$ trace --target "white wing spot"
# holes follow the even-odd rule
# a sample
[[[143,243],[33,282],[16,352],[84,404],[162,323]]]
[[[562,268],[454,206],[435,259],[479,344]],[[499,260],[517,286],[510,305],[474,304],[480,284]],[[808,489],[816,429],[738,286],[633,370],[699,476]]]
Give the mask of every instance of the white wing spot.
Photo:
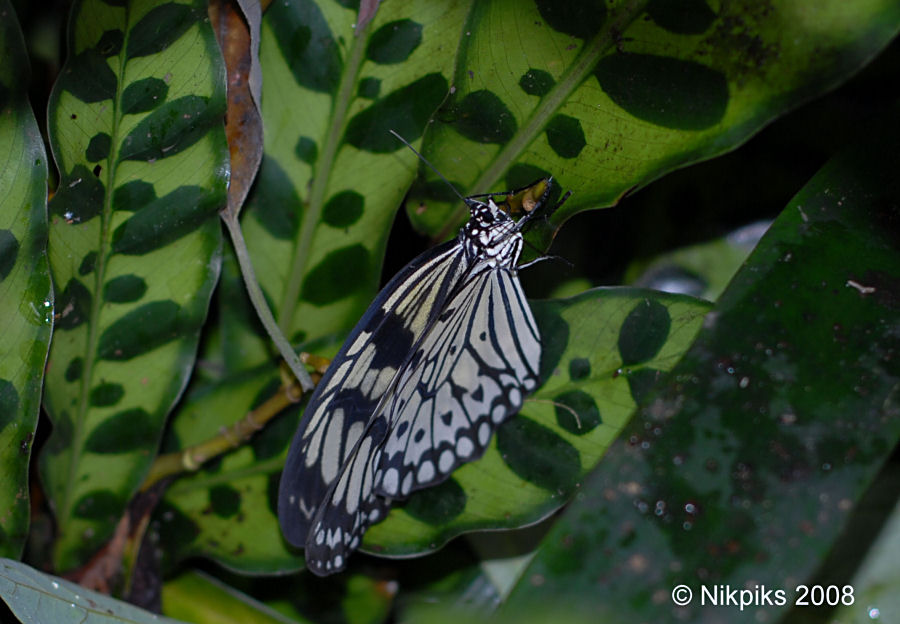
[[[429,460],[425,460],[421,465],[418,470],[417,479],[419,483],[425,483],[431,481],[434,476],[435,471],[433,462]]]
[[[441,473],[448,473],[453,466],[455,462],[455,458],[453,452],[446,448],[442,453],[439,459],[438,467]]]
[[[362,498],[363,480],[365,476],[366,469],[365,462],[353,462],[348,469],[350,472],[348,490],[346,494],[345,503],[347,513],[354,514],[357,510]],[[359,448],[358,458],[368,458],[372,440],[372,437],[367,437],[361,444]],[[347,479],[346,472],[343,479]]]
[[[365,344],[369,342],[372,332],[362,331],[357,337],[357,338],[344,355],[348,357],[353,355],[359,351]]]
[[[343,564],[343,557],[340,555],[336,555],[334,561],[334,563],[335,567],[340,568]]]
[[[491,429],[488,423],[485,421],[479,426],[478,435],[479,444],[482,446],[486,446],[490,438],[491,433]]]
[[[305,431],[303,437],[306,438],[312,430],[312,437],[308,444],[304,445],[305,452],[304,463],[307,468],[312,467],[319,459],[322,449],[321,445],[323,436],[326,429],[321,420],[324,416],[327,404],[322,404],[313,414],[311,423],[310,428]]]
[[[409,471],[404,478],[401,488],[402,495],[405,496],[409,494],[413,481],[413,475],[412,471]]]
[[[469,457],[474,450],[474,446],[470,438],[463,436],[457,442],[457,452],[460,457],[465,458]]]
[[[380,517],[380,510],[376,508],[377,509],[373,509],[369,512],[368,519],[370,524],[375,523]]]
[[[332,483],[338,474],[340,461],[342,456],[340,450],[344,426],[344,408],[338,408],[333,413],[330,419],[321,451],[321,473],[324,483],[328,484]]]
[[[506,410],[504,406],[498,403],[493,409],[491,413],[491,418],[493,422],[498,424],[503,421],[506,415]]]
[[[391,468],[384,472],[384,476],[382,482],[382,489],[387,493],[392,494],[396,494],[399,486],[399,471],[395,468]]]
[[[522,397],[521,398],[521,393],[517,387],[510,389],[508,397],[511,405],[516,406],[520,405]]]
[[[358,421],[351,425],[347,432],[343,457],[343,462],[346,463],[354,446],[362,435],[365,429],[365,421]]]

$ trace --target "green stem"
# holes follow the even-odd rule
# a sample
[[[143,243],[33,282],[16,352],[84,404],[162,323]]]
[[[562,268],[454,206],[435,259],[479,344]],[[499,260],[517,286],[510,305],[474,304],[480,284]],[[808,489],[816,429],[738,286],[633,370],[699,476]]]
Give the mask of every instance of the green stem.
[[[257,280],[248,249],[236,216],[223,214],[222,217],[230,234],[247,291],[258,317],[272,340],[304,391],[310,391],[313,387],[313,382],[290,343],[274,318]]]

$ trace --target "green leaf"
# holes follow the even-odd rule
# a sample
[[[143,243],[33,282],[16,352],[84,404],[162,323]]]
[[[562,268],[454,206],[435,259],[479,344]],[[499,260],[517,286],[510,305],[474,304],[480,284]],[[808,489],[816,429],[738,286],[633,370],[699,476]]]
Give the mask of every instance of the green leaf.
[[[686,584],[698,595],[702,584],[743,588],[749,583],[791,591],[819,569],[827,552],[845,528],[850,513],[900,439],[900,413],[896,401],[900,377],[895,355],[900,347],[896,319],[900,285],[900,263],[895,226],[900,214],[900,191],[894,155],[900,148],[896,107],[867,140],[833,158],[787,206],[717,302],[694,345],[659,388],[653,392],[589,480],[580,497],[547,535],[536,557],[509,601],[510,612],[552,602],[579,606],[609,621],[701,620],[712,616],[698,600],[677,611],[668,598],[675,585]],[[742,613],[729,612],[729,619],[777,619],[792,604],[745,609]]]
[[[23,622],[52,622],[56,623],[77,622],[81,624],[113,624],[117,622],[132,624],[178,624],[178,621],[140,609],[132,605],[88,589],[61,578],[42,573],[22,563],[8,559],[0,559],[0,596],[15,616]]]
[[[298,406],[276,417],[247,445],[205,464],[197,473],[180,478],[167,491],[156,513],[161,540],[173,562],[194,555],[203,555],[214,559],[226,567],[246,573],[273,573],[302,567],[302,557],[289,550],[281,535],[276,518],[278,482],[290,441],[299,422],[300,410]],[[169,451],[195,444],[218,434],[223,423],[222,414],[245,414],[277,390],[279,383],[277,373],[266,366],[263,370],[247,371],[218,383],[192,389],[178,413],[166,446]]]
[[[444,48],[449,34],[457,38],[465,17],[466,3],[439,5],[422,0],[405,3],[382,3],[370,24],[356,29],[357,11],[345,3],[292,0],[272,4],[265,12],[261,30],[260,59],[264,76],[262,106],[265,134],[265,155],[257,181],[242,215],[242,227],[261,286],[282,329],[293,344],[349,330],[375,295],[390,224],[417,170],[414,154],[388,132],[392,128],[414,143],[422,136],[432,114],[449,93],[454,59]],[[258,348],[227,364],[231,370],[260,363]],[[231,324],[225,341],[249,342],[232,331],[257,334],[256,328]]]
[[[29,461],[39,408],[44,366],[49,345],[53,310],[53,296],[46,253],[47,235],[47,159],[40,134],[27,98],[28,82],[26,49],[14,11],[7,0],[0,2],[0,72],[0,317],[4,320],[0,336],[0,510],[0,556],[20,557],[28,530],[29,516]]]
[[[260,284],[283,331],[295,345],[348,331],[375,295],[389,229],[404,194],[417,172],[414,155],[387,131],[394,128],[412,142],[422,137],[429,117],[448,94],[454,59],[443,47],[449,34],[457,38],[468,8],[464,3],[441,6],[422,0],[406,3],[383,3],[370,24],[356,29],[357,11],[341,3],[292,0],[272,4],[265,12],[261,29],[260,60],[265,77],[262,98],[266,153],[255,185],[242,212],[242,228]],[[210,486],[204,472],[175,484],[166,499],[174,518],[188,517],[198,528],[195,541],[176,550],[178,558],[197,549],[230,566],[250,570],[274,571],[299,567],[301,559],[286,550],[269,504],[284,455],[255,464],[255,456],[239,450],[220,463],[226,478],[216,477],[241,492],[248,530],[234,530],[234,520],[201,512],[209,506]],[[240,420],[261,386],[246,390],[232,380],[254,375],[260,365],[272,368],[269,341],[248,309],[244,288],[227,262],[217,300],[221,322],[214,340],[209,341],[204,360],[222,363],[221,374],[211,376],[225,386],[213,392],[227,397],[220,401],[200,392],[191,396],[218,402],[214,427],[193,417],[194,404],[190,401],[174,415],[173,423],[180,445],[214,436],[221,424]],[[297,413],[282,432],[284,452],[297,423]],[[259,539],[258,516],[270,522],[267,539]],[[231,466],[253,484],[226,480]]]
[[[775,117],[846,79],[884,47],[900,29],[900,9],[896,3],[878,0],[848,4],[842,1],[780,0],[764,3],[723,3],[714,10],[705,2],[575,0],[564,5],[549,0],[528,3],[500,1],[474,3],[459,42],[455,90],[442,107],[425,140],[425,156],[466,194],[519,187],[549,173],[574,194],[552,219],[555,228],[578,211],[612,205],[624,195],[674,169],[734,149]],[[465,208],[450,197],[429,171],[428,181],[415,188],[407,212],[418,228],[438,238],[447,238],[467,216]]]
[[[50,358],[45,406],[54,428],[40,459],[41,476],[56,517],[59,538],[55,545],[54,562],[59,570],[77,566],[107,539],[152,460],[168,413],[184,387],[194,363],[199,333],[219,271],[221,238],[217,212],[224,205],[228,159],[221,119],[225,109],[224,69],[203,2],[133,2],[124,7],[99,0],[82,0],[72,7],[67,60],[49,101],[49,135],[60,172],[60,186],[51,203],[50,262],[60,306]]]
[[[479,529],[513,528],[531,524],[557,510],[576,492],[581,481],[603,455],[658,376],[672,368],[690,344],[710,306],[704,302],[688,297],[635,289],[595,289],[566,300],[532,302],[532,307],[539,325],[544,346],[541,363],[542,386],[525,403],[520,414],[500,426],[482,459],[458,468],[442,485],[415,492],[408,501],[392,510],[387,520],[368,529],[362,548],[370,552],[391,555],[419,554],[435,549],[458,534]],[[629,343],[640,344],[640,349],[623,346]]]
[[[304,620],[291,619],[282,615],[247,595],[209,575],[190,570],[163,584],[162,591],[163,613],[191,622],[215,622],[220,624],[295,624]]]
[[[842,603],[836,611],[836,621],[859,624],[875,621],[900,609],[900,594],[897,590],[900,585],[900,570],[896,555],[900,546],[900,504],[897,504],[887,519],[878,536],[870,548],[857,573],[849,584],[852,589],[853,602],[848,604]]]

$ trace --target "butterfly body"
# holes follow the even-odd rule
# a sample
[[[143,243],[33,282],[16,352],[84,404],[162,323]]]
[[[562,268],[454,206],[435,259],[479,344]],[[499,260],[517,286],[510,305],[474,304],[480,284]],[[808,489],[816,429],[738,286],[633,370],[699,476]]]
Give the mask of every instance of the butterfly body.
[[[278,514],[284,536],[291,544],[304,547],[308,569],[322,576],[345,568],[348,555],[359,546],[365,529],[385,518],[393,501],[445,480],[458,465],[481,457],[495,428],[520,408],[525,396],[537,387],[541,348],[539,333],[515,271],[523,244],[521,226],[529,217],[515,221],[489,197],[486,202],[466,197],[471,216],[456,239],[427,251],[408,264],[382,290],[342,346],[311,397],[288,454],[280,486]],[[543,198],[549,194],[549,180],[542,180]]]

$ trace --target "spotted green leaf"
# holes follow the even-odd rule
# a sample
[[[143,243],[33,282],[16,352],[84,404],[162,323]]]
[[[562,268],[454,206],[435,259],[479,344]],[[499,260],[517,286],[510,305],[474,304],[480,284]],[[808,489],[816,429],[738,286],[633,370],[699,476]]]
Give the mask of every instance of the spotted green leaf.
[[[650,0],[576,0],[571,2],[497,0],[474,3],[460,38],[454,92],[441,109],[426,139],[425,155],[462,189],[473,193],[520,186],[549,173],[575,194],[554,218],[556,226],[580,210],[612,205],[622,196],[673,169],[735,148],[774,117],[843,81],[881,50],[900,29],[900,7],[890,0],[847,3],[842,0],[777,0],[763,3]],[[408,212],[422,230],[446,238],[466,215],[435,180],[418,187]]]
[[[0,317],[4,322],[0,334],[0,511],[0,556],[19,557],[28,531],[29,513],[29,461],[39,408],[44,366],[50,341],[53,299],[46,253],[47,235],[47,162],[42,140],[27,98],[28,79],[26,50],[15,14],[8,0],[0,0]]]
[[[41,476],[56,517],[58,537],[53,555],[60,570],[80,564],[106,540],[153,458],[167,414],[184,387],[194,363],[198,336],[219,271],[221,238],[216,212],[223,206],[228,167],[222,120],[224,109],[224,73],[216,41],[205,17],[205,2],[137,2],[121,6],[97,0],[83,0],[72,6],[67,59],[51,96],[48,113],[50,140],[60,173],[60,184],[50,204],[50,261],[57,297],[56,329],[50,353],[45,404],[54,428],[40,459]]]
[[[574,495],[587,472],[596,464],[657,380],[676,364],[695,336],[710,305],[694,298],[639,289],[615,288],[591,290],[567,300],[532,302],[532,307],[542,335],[541,386],[526,402],[519,414],[499,427],[482,459],[458,468],[445,483],[414,493],[407,502],[394,508],[386,521],[368,529],[362,549],[388,555],[420,554],[436,548],[460,533],[479,529],[520,527],[536,522],[559,508]]]
[[[260,61],[263,73],[262,104],[266,154],[242,217],[242,227],[258,278],[282,330],[293,344],[351,328],[375,294],[390,224],[417,169],[414,155],[388,132],[391,128],[417,144],[430,118],[449,92],[454,58],[445,48],[448,33],[458,33],[465,15],[465,3],[436,3],[420,0],[382,3],[372,21],[357,26],[358,14],[352,4],[326,0],[290,0],[272,3],[263,14],[260,43]],[[256,327],[225,322],[224,342],[240,345],[241,357],[227,361],[232,371],[270,357],[266,339],[260,340]],[[224,314],[233,306],[225,303]]]
[[[415,156],[388,132],[391,128],[417,144],[430,117],[449,92],[454,58],[443,49],[449,33],[457,37],[468,9],[464,3],[437,4],[423,0],[382,3],[371,22],[359,24],[356,8],[330,1],[292,0],[270,4],[263,16],[260,37],[260,62],[264,77],[262,92],[265,154],[257,179],[242,213],[242,228],[260,284],[282,330],[294,345],[349,330],[375,295],[388,232],[403,196],[417,171]],[[242,419],[249,403],[234,380],[264,364],[273,370],[270,341],[259,328],[233,264],[227,261],[216,302],[220,321],[207,344],[203,360],[219,364],[219,371],[203,375],[222,386],[215,392],[239,395],[221,400],[215,426],[197,423],[190,400],[173,418],[179,442],[198,441],[216,433],[220,425]],[[281,560],[254,555],[231,564],[228,553],[235,552],[252,532],[231,531],[232,539],[222,539],[227,520],[206,516],[203,525],[218,541],[214,551],[231,565],[266,566],[270,569],[299,565],[296,556],[287,552]],[[170,500],[198,515],[209,499],[208,488],[199,484],[197,498],[186,501],[183,488],[195,488],[189,478],[175,485]],[[282,464],[264,466],[260,490],[265,497]],[[259,552],[285,552],[277,527]],[[296,425],[296,419],[282,431],[285,446]],[[248,462],[242,450],[222,462]]]
[[[501,427],[483,459],[458,469],[446,483],[416,493],[382,523],[369,529],[363,549],[389,555],[420,554],[436,548],[457,534],[481,528],[508,528],[532,523],[556,510],[571,497],[586,472],[594,466],[658,376],[675,364],[694,336],[709,305],[693,298],[634,289],[598,289],[567,300],[532,303],[545,344],[541,367],[544,384],[525,405],[521,414]],[[276,518],[278,481],[291,436],[299,420],[298,408],[268,424],[249,444],[170,486],[157,516],[165,549],[178,559],[193,555],[206,555],[233,569],[256,573],[298,568],[303,554],[285,546]],[[215,416],[230,408],[246,411],[277,388],[278,380],[272,374],[228,380],[190,398],[173,429],[173,438],[183,447],[215,434],[221,422]]]
[[[287,550],[276,520],[278,482],[290,441],[299,421],[300,410],[297,406],[276,417],[246,445],[207,463],[195,474],[180,478],[169,487],[156,512],[156,522],[166,553],[176,560],[193,555],[206,555],[233,569],[251,573],[275,572],[302,567],[302,558]],[[192,390],[187,396],[168,437],[165,449],[171,451],[198,443],[218,434],[222,424],[222,414],[245,414],[275,392],[280,384],[277,372],[265,365],[255,371],[243,372],[218,384],[211,384]]]
[[[900,260],[896,225],[900,216],[900,189],[894,156],[900,149],[900,132],[895,107],[862,142],[833,158],[789,203],[718,300],[691,349],[644,404],[587,482],[582,495],[551,530],[507,604],[514,610],[551,602],[585,609],[603,621],[720,621],[720,613],[697,600],[677,612],[668,597],[675,586],[686,583],[698,596],[702,584],[780,588],[790,592],[822,570],[826,555],[862,508],[857,504],[900,441],[897,303],[900,299]],[[779,621],[793,605],[792,598],[783,605],[754,605],[728,621]],[[855,535],[855,557],[870,537]],[[853,579],[831,577],[841,587]],[[896,482],[888,495],[896,500]]]
[[[149,612],[106,595],[85,588],[70,581],[43,573],[22,563],[9,559],[0,559],[0,597],[19,620],[25,624],[40,623],[117,624],[178,624],[178,621]]]

